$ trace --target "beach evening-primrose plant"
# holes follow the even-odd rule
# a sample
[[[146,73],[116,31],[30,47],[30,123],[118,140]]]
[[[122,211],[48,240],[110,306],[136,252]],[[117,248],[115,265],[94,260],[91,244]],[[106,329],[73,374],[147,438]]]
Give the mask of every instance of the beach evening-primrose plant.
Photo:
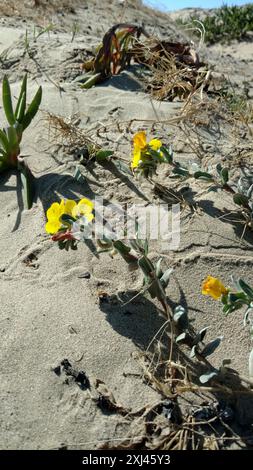
[[[253,290],[246,282],[241,279],[236,281],[232,278],[234,286],[234,290],[229,287],[225,287],[222,282],[218,279],[211,276],[208,276],[203,283],[202,288],[202,294],[211,296],[216,300],[221,300],[223,307],[223,313],[228,314],[245,306],[246,308],[243,324],[250,327],[250,333],[253,340],[253,320],[252,316],[253,312]],[[249,357],[249,371],[250,377],[253,377],[253,348]]]
[[[145,131],[140,131],[134,135],[133,140],[133,148],[132,157],[131,168],[134,172],[138,172],[142,173],[145,177],[151,176],[156,170],[157,166],[161,163],[168,163],[171,156],[169,150],[165,148],[160,140],[155,138],[150,140],[148,143],[146,133]]]
[[[157,298],[163,306],[163,311],[168,319],[169,314],[169,310],[166,298],[165,290],[168,284],[172,269],[162,270],[161,265],[162,257],[155,265],[148,257],[148,241],[137,238],[127,242],[113,238],[113,232],[104,235],[103,230],[101,230],[101,235],[98,234],[97,244],[100,252],[108,252],[111,257],[118,253],[126,262],[131,270],[140,268],[144,276],[143,283],[143,292],[149,292],[151,298]],[[78,242],[84,242],[94,234],[93,227],[93,222],[95,221],[94,210],[94,203],[87,198],[83,198],[78,202],[70,200],[55,202],[49,207],[46,214],[47,220],[45,227],[46,232],[52,235],[52,240],[58,242],[59,249],[77,249]]]

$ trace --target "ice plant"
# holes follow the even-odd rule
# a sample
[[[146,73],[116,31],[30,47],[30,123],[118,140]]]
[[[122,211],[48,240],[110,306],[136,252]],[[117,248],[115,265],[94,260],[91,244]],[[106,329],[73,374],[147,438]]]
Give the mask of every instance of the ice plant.
[[[224,295],[228,293],[228,290],[218,278],[213,277],[209,275],[205,280],[203,283],[202,288],[202,294],[204,295],[208,295],[212,297],[216,300],[218,300]]]
[[[23,133],[37,113],[42,99],[42,89],[40,86],[27,109],[27,75],[25,75],[22,83],[20,92],[15,109],[13,107],[11,92],[9,82],[7,76],[4,76],[2,87],[2,97],[4,113],[9,126],[1,130],[0,131],[0,173],[6,170],[12,169],[16,169],[20,171],[24,192],[26,208],[30,208],[32,204],[32,186],[33,178],[30,170],[24,160],[20,155],[20,145]]]

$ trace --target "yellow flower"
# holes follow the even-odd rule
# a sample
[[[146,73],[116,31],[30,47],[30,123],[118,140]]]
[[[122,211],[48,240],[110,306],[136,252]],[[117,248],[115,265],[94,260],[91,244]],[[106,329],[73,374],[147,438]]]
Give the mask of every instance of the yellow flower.
[[[87,198],[84,198],[80,200],[77,205],[74,206],[72,212],[72,216],[76,218],[84,215],[88,222],[91,222],[93,220],[94,216],[92,212],[94,208],[94,203]]]
[[[148,146],[149,145],[153,150],[158,151],[162,145],[162,142],[158,139],[153,139],[149,142]]]
[[[220,280],[211,276],[208,276],[203,283],[202,288],[202,294],[206,295],[210,295],[212,297],[216,300],[220,299],[220,297],[228,292],[228,289],[224,286]]]
[[[62,223],[61,225],[60,217],[64,214],[72,215],[72,213],[73,209],[76,204],[76,202],[72,200],[66,200],[68,201],[61,200],[60,204],[57,202],[53,203],[47,211],[46,215],[48,220],[45,227],[47,233],[52,234],[54,234],[58,232],[61,227]]]
[[[157,139],[153,139],[149,142],[147,142],[146,134],[145,131],[140,131],[134,135],[133,142],[133,157],[131,165],[131,167],[133,170],[138,167],[139,164],[142,159],[142,153],[147,149],[146,156],[150,155],[148,153],[147,147],[150,146],[153,150],[158,151],[162,145],[161,141]]]

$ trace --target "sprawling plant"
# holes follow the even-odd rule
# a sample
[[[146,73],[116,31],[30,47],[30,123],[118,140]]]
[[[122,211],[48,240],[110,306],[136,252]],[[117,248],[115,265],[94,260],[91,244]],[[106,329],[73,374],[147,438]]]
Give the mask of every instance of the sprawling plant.
[[[40,86],[29,106],[27,108],[27,75],[25,75],[23,79],[18,99],[14,110],[9,81],[7,76],[4,77],[2,87],[2,95],[3,107],[6,119],[8,123],[8,127],[0,129],[0,173],[6,170],[16,169],[20,171],[24,190],[25,207],[30,208],[32,204],[32,175],[28,166],[20,154],[20,145],[22,140],[23,132],[26,130],[37,113],[42,99],[42,89]]]
[[[224,286],[222,282],[218,279],[211,276],[208,276],[204,282],[202,288],[202,294],[210,296],[216,300],[220,300],[223,305],[223,313],[226,315],[244,307],[246,308],[244,316],[243,325],[245,326],[249,326],[252,339],[253,339],[253,290],[243,279],[235,280],[232,277],[233,284],[233,288]],[[253,377],[253,348],[249,357],[249,373],[250,377]]]

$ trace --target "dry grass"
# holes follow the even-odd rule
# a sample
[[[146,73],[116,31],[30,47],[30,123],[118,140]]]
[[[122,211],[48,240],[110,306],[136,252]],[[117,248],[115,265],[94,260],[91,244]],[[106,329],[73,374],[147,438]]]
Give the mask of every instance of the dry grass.
[[[180,43],[174,43],[167,41],[159,41],[159,39],[153,37],[144,42],[137,42],[133,50],[133,56],[136,61],[148,67],[151,72],[151,77],[146,80],[146,87],[153,97],[159,100],[167,99],[172,100],[177,97],[181,99],[185,99],[199,89],[204,82],[207,72],[207,68],[205,64],[201,63],[195,49],[188,44]]]

